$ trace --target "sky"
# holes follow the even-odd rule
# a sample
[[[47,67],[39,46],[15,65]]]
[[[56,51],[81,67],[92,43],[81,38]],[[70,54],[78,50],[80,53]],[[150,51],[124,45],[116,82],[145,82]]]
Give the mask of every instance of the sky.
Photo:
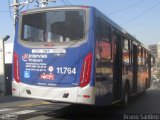
[[[128,32],[135,37],[145,45],[156,44],[160,42],[160,0],[58,0],[54,3],[50,3],[49,6],[51,6],[68,5],[72,4],[73,5],[84,5],[93,6],[100,10],[103,13],[108,17],[119,25]],[[13,41],[14,39],[14,27],[13,12],[13,8],[8,6],[12,4],[13,4],[13,0],[1,0],[0,3],[0,38],[2,38],[7,35],[11,35],[9,41]],[[22,11],[36,7],[36,3],[33,3],[28,6],[23,8]],[[19,2],[25,1],[27,0],[19,0]]]

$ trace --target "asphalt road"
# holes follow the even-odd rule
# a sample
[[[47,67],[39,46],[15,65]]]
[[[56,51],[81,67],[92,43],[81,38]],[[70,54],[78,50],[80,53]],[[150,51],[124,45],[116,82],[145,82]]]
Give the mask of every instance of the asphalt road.
[[[21,98],[17,98],[10,96],[0,96],[0,115],[1,113],[0,119],[6,120],[7,116],[8,117],[20,120],[63,120],[68,119],[77,120],[75,119],[82,120],[121,120],[152,120],[160,120],[160,87],[157,85],[153,86],[151,86],[151,88],[146,91],[146,92],[131,99],[129,105],[124,109],[120,108],[119,105],[116,105],[108,107],[83,106],[81,105],[73,105],[61,103],[50,103],[45,101],[39,100],[27,99]]]

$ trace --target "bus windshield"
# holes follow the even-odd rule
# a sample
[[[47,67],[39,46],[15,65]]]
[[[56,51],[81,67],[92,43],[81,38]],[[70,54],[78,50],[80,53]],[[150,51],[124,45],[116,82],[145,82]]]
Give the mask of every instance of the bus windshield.
[[[81,40],[85,37],[85,30],[86,12],[83,10],[56,10],[52,11],[49,11],[37,13],[27,14],[22,16],[22,27],[21,39],[22,41],[37,42],[57,42],[55,43],[64,42],[75,42]]]

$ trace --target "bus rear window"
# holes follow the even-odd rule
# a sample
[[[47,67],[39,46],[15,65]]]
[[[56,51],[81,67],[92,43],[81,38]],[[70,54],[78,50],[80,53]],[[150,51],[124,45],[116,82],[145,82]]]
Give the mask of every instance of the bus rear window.
[[[61,10],[57,11],[53,10],[55,11],[51,11],[36,13],[24,15],[22,17],[22,29],[21,38],[23,41],[36,42],[67,42],[72,41],[72,42],[80,40],[84,38],[85,32],[85,26],[86,14],[84,10],[73,10],[75,11],[67,10]]]

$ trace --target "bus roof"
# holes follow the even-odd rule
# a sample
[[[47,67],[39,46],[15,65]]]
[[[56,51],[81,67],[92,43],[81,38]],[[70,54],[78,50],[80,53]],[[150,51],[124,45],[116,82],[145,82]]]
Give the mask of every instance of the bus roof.
[[[150,50],[142,43],[138,40],[132,35],[126,31],[126,30],[119,26],[119,25],[109,18],[104,14],[95,8],[103,17],[107,22],[113,26],[122,33],[129,39],[134,40],[132,41],[141,46],[150,52]],[[94,8],[94,7],[93,6],[93,8]]]
[[[85,9],[92,8],[97,10],[95,11],[98,11],[103,17],[107,22],[113,26],[122,33],[129,39],[133,40],[134,41],[141,46],[148,50],[150,50],[146,47],[138,40],[126,31],[126,30],[119,26],[119,25],[109,18],[104,14],[98,10],[94,7],[92,6],[78,5],[70,5],[72,6],[66,5],[68,6],[63,6],[49,7],[40,8],[32,9],[25,11],[20,12],[23,14],[25,14],[34,12],[47,11],[45,10],[58,9],[71,9],[69,8],[76,9]]]
[[[72,6],[66,5],[68,6],[59,6],[51,7],[37,8],[24,11],[21,12],[22,14],[25,13],[23,14],[28,13],[35,12],[48,10],[55,9],[71,9],[69,8],[75,9],[79,9],[77,8],[82,9],[93,8],[95,7],[90,6],[86,6],[74,5],[70,5]]]

